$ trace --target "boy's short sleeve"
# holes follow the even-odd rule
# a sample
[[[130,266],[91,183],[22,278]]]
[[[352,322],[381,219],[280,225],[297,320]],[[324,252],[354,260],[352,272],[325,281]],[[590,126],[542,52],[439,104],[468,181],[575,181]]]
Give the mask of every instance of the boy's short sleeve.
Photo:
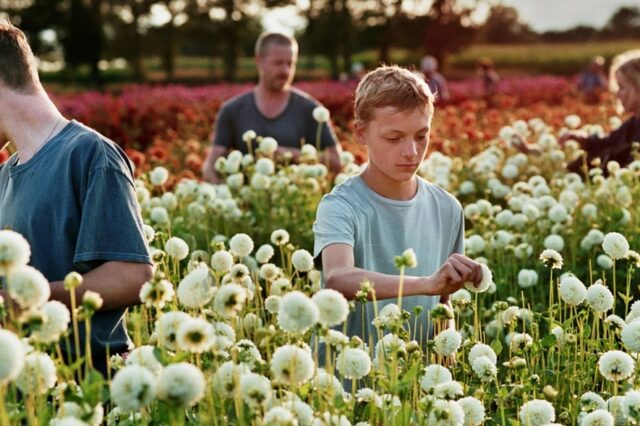
[[[132,181],[120,171],[107,167],[103,167],[95,170],[91,173],[83,196],[81,200],[81,222],[78,234],[75,254],[73,262],[77,265],[98,261],[122,261],[142,263],[151,263]]]
[[[232,121],[232,114],[229,110],[228,105],[223,105],[217,115],[214,130],[213,145],[229,148],[235,145],[235,140],[234,127]]]
[[[451,253],[464,254],[464,244],[465,230],[464,213],[462,210],[459,215],[458,223],[458,227],[453,229],[453,231],[458,233],[457,234],[456,238],[453,242],[453,247]]]
[[[352,212],[351,206],[341,198],[333,194],[329,194],[324,197],[320,203],[317,210],[315,223],[313,224],[314,240],[314,258],[318,259],[321,254],[323,249],[329,245],[339,243],[347,244],[353,247],[355,242],[355,219]]]

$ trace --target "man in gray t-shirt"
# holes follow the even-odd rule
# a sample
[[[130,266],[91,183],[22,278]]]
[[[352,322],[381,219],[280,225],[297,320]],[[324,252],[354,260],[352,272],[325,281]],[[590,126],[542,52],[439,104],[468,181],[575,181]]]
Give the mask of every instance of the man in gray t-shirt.
[[[259,75],[259,82],[253,90],[227,101],[222,107],[216,119],[212,148],[203,166],[203,178],[213,183],[220,183],[220,177],[215,169],[215,163],[218,158],[225,155],[231,150],[238,150],[244,153],[248,152],[247,143],[242,139],[246,131],[253,130],[257,136],[274,138],[279,143],[277,157],[290,157],[295,163],[300,155],[300,149],[303,144],[310,144],[325,151],[320,159],[336,174],[340,169],[340,146],[329,121],[320,124],[313,118],[313,110],[321,104],[305,93],[291,87],[297,59],[298,47],[295,39],[276,33],[263,33],[256,43],[256,63]],[[322,131],[318,140],[318,128]]]

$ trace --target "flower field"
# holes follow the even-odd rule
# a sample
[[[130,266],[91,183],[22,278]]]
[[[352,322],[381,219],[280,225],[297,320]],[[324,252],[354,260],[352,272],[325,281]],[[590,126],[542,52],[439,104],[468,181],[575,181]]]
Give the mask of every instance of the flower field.
[[[226,184],[215,186],[197,180],[211,124],[221,101],[244,87],[128,89],[118,96],[89,93],[55,100],[70,115],[122,142],[137,167],[137,196],[157,272],[140,291],[141,305],[130,309],[125,320],[136,348],[126,358],[112,357],[113,375],[103,380],[90,367],[90,359],[64,362],[59,348],[85,344],[70,339],[70,331],[100,308],[100,297],[90,292],[71,310],[49,299],[48,282],[28,264],[30,247],[16,232],[0,231],[0,271],[19,310],[4,302],[0,311],[0,424],[107,425],[158,424],[327,425],[625,425],[640,422],[640,339],[639,242],[640,159],[623,168],[610,162],[605,173],[593,167],[585,178],[565,172],[564,164],[580,154],[576,142],[560,146],[556,138],[571,128],[599,134],[621,125],[610,105],[583,105],[571,93],[571,81],[544,78],[503,81],[499,96],[489,101],[480,98],[471,82],[452,87],[454,101],[436,110],[431,151],[419,174],[458,197],[466,217],[465,253],[485,265],[482,287],[462,289],[451,296],[452,308],[441,304],[432,311],[434,338],[424,343],[413,340],[418,325],[401,306],[387,304],[374,321],[381,339],[374,344],[340,332],[349,310],[376,292],[374,283],[363,282],[358,299],[350,302],[333,290],[323,288],[311,254],[313,239],[311,228],[318,202],[333,186],[360,172],[365,154],[350,142],[351,86],[328,82],[303,87],[330,108],[340,138],[350,150],[342,154],[342,173],[330,177],[312,145],[304,145],[300,165],[274,164],[274,144],[258,137],[253,156],[233,152],[215,164]],[[400,276],[410,275],[415,258],[409,249],[395,258]],[[537,145],[541,155],[528,157],[513,146],[519,136]],[[83,284],[76,273],[64,280],[69,290]],[[455,318],[455,330],[446,327]]]

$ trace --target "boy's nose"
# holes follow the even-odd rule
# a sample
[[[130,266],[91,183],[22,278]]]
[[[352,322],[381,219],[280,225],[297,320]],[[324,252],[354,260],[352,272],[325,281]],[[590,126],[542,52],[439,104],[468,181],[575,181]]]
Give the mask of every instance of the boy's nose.
[[[408,142],[404,144],[402,154],[407,157],[413,157],[417,155],[418,153],[417,146],[417,142],[413,140],[409,140]]]

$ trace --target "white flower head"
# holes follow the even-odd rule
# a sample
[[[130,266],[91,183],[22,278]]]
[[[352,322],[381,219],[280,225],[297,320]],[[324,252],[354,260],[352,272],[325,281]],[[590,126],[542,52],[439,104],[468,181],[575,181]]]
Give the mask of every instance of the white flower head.
[[[584,284],[575,276],[569,276],[561,279],[558,290],[560,298],[568,305],[575,306],[583,302],[587,294],[587,290]]]
[[[159,279],[161,280],[148,282],[141,287],[139,296],[142,303],[149,307],[154,306],[158,309],[162,309],[165,305],[167,303],[172,301],[175,293],[172,283],[165,279]]]
[[[547,401],[534,399],[523,404],[519,412],[519,419],[523,426],[540,426],[555,422],[555,411],[553,405]]]
[[[162,371],[163,367],[162,363],[156,358],[154,346],[145,345],[137,348],[130,352],[125,361],[125,365],[137,365],[148,369],[156,375]]]
[[[607,287],[603,285],[598,281],[590,286],[587,290],[586,294],[586,298],[587,302],[592,309],[597,312],[605,312],[609,310],[613,307],[614,302],[614,298],[612,293]]]
[[[290,237],[288,232],[286,230],[282,229],[278,229],[273,231],[270,238],[272,243],[276,246],[282,246],[286,245],[289,241]]]
[[[278,147],[278,143],[277,142],[274,138],[270,137],[263,137],[259,144],[259,151],[263,153],[268,155],[272,154],[276,151]]]
[[[314,371],[314,363],[310,351],[293,345],[284,345],[276,349],[271,360],[271,371],[275,380],[280,383],[292,385],[300,385],[306,383],[312,378]]]
[[[27,309],[41,306],[50,298],[50,288],[49,283],[42,273],[30,266],[26,265],[21,265],[12,268],[7,277],[9,294],[23,309]]]
[[[164,313],[160,316],[156,323],[156,332],[158,337],[158,341],[161,346],[171,350],[175,350],[179,349],[176,343],[177,333],[178,329],[182,322],[189,320],[191,317],[183,311],[172,311]]]
[[[640,420],[640,391],[634,390],[630,390],[625,394],[623,404],[623,409],[625,416],[631,420],[636,421]]]
[[[442,383],[435,386],[433,394],[437,398],[441,399],[454,400],[459,398],[464,394],[462,386],[459,382],[455,381],[450,381]]]
[[[477,426],[481,425],[484,421],[485,415],[485,410],[484,406],[481,401],[473,397],[465,397],[457,401],[464,413],[464,426]]]
[[[237,316],[239,312],[243,309],[247,296],[247,290],[242,285],[234,283],[230,283],[221,286],[216,293],[214,299],[214,303],[213,303],[215,311],[227,318],[231,318]]]
[[[42,343],[51,343],[56,342],[60,339],[61,335],[67,331],[71,318],[69,310],[65,305],[57,301],[48,301],[42,306],[41,310],[45,317],[44,323],[36,330],[32,334],[32,338],[36,341]]]
[[[271,382],[268,378],[258,374],[250,372],[247,372],[240,377],[240,393],[244,401],[251,407],[260,407],[270,398],[272,390]]]
[[[32,352],[27,355],[25,359],[24,366],[16,380],[17,387],[24,393],[30,395],[43,395],[54,386],[57,380],[57,373],[55,365],[52,359],[46,354],[38,352]]]
[[[250,236],[244,233],[240,233],[233,236],[229,242],[230,249],[241,257],[248,256],[252,252],[254,247],[254,243]]]
[[[319,310],[315,303],[304,293],[297,291],[286,293],[281,299],[278,314],[278,324],[283,330],[292,333],[303,333],[316,324],[319,318]]]
[[[273,174],[275,170],[275,166],[272,160],[268,158],[261,158],[256,161],[255,169],[256,173],[257,173],[264,175],[271,175]]]
[[[535,270],[531,269],[523,269],[518,272],[517,279],[518,285],[522,288],[527,288],[535,286],[538,282],[538,274]]]
[[[340,374],[349,379],[359,380],[370,373],[371,369],[371,360],[368,354],[364,350],[357,348],[345,347],[338,356],[336,362],[336,367]]]
[[[488,266],[483,263],[479,263],[482,271],[482,279],[480,283],[477,287],[471,282],[465,282],[465,288],[470,291],[474,293],[481,293],[487,291],[492,286],[493,282],[493,278],[492,273]]]
[[[214,294],[212,278],[206,265],[203,265],[196,268],[184,277],[178,286],[177,295],[179,302],[184,306],[188,308],[198,308],[204,306],[210,301]]]
[[[257,136],[256,132],[253,130],[248,130],[243,133],[242,138],[243,142],[244,142],[248,144],[252,142]]]
[[[620,381],[630,377],[634,370],[634,361],[627,353],[617,350],[613,350],[604,353],[600,358],[598,362],[598,368],[603,377],[610,381]]]
[[[233,397],[240,383],[240,377],[250,371],[248,366],[244,364],[237,364],[233,361],[227,361],[218,367],[213,376],[213,386],[215,394],[228,398]]]
[[[343,323],[347,318],[349,311],[349,306],[347,301],[343,294],[333,289],[322,289],[312,296],[312,300],[318,308],[319,313],[318,322],[324,326],[329,327],[335,326]]]
[[[623,327],[621,334],[621,339],[626,349],[630,351],[636,353],[640,352],[640,319],[636,319],[631,322]]]
[[[21,340],[13,333],[7,330],[0,329],[0,386],[4,386],[16,379],[22,370],[24,363],[25,352]]]
[[[10,230],[0,230],[0,276],[5,275],[12,267],[26,265],[29,261],[31,254],[29,243],[27,241],[21,234]]]
[[[475,374],[483,381],[491,381],[496,377],[497,373],[497,368],[495,362],[487,356],[478,356],[472,363],[472,369]]]
[[[314,120],[320,124],[325,123],[329,120],[330,116],[330,113],[328,109],[320,105],[315,107],[312,113]]]
[[[205,379],[202,371],[192,364],[184,362],[172,364],[164,368],[158,379],[157,390],[157,397],[172,405],[182,407],[190,407],[194,405],[204,396],[205,388]]]
[[[582,419],[581,426],[614,426],[614,416],[608,411],[604,409],[599,409],[585,415]]]
[[[177,260],[183,260],[188,256],[189,252],[189,247],[185,241],[180,238],[176,237],[172,237],[167,240],[165,247],[165,251],[167,255]]]
[[[293,413],[289,410],[283,407],[277,406],[267,411],[264,417],[263,422],[265,426],[297,426],[298,424],[297,420]]]
[[[436,399],[430,412],[427,423],[428,425],[451,426],[463,425],[464,419],[464,411],[458,403],[457,401],[448,401]]]
[[[190,318],[190,319],[183,321],[179,326],[176,333],[176,344],[183,350],[192,353],[202,353],[208,351],[214,343],[215,336],[213,327],[207,320],[200,318]]]
[[[610,232],[605,235],[602,244],[603,249],[608,256],[615,260],[626,258],[628,254],[629,250],[629,244],[626,238],[622,234],[615,232]]]
[[[299,249],[294,252],[291,257],[292,264],[297,271],[304,272],[308,272],[313,268],[314,264],[312,255],[308,251],[303,249]]]
[[[462,342],[462,338],[459,332],[454,329],[445,329],[438,334],[434,340],[435,345],[434,350],[440,355],[444,356],[448,356],[454,354],[460,347]]]
[[[470,350],[468,356],[468,360],[471,365],[474,361],[481,356],[484,356],[488,358],[495,364],[497,361],[497,356],[494,350],[488,345],[481,343],[476,343]]]
[[[447,368],[442,366],[438,364],[431,364],[424,369],[424,373],[420,381],[422,389],[428,392],[431,389],[441,383],[447,382],[452,380],[452,374]]]
[[[156,166],[149,174],[149,178],[151,183],[155,186],[160,186],[164,185],[167,181],[169,177],[169,171],[165,168],[161,166]]]
[[[233,263],[233,255],[225,250],[219,250],[212,255],[211,260],[211,265],[214,270],[219,273],[224,273],[228,271],[232,267]]]
[[[593,411],[597,409],[606,409],[606,402],[601,396],[594,392],[588,391],[583,394],[580,399],[580,405],[581,411],[588,412]]]
[[[154,400],[156,392],[156,381],[151,371],[144,367],[137,365],[130,365],[124,367],[116,373],[111,382],[110,391],[112,400],[123,412],[131,412],[138,411],[148,405]]]
[[[258,262],[262,264],[268,263],[273,256],[274,254],[274,250],[272,246],[268,244],[263,244],[256,252],[255,257]]]
[[[546,249],[541,252],[539,259],[545,264],[545,266],[549,267],[553,269],[561,269],[563,264],[563,259],[561,255],[556,250],[550,249]]]

